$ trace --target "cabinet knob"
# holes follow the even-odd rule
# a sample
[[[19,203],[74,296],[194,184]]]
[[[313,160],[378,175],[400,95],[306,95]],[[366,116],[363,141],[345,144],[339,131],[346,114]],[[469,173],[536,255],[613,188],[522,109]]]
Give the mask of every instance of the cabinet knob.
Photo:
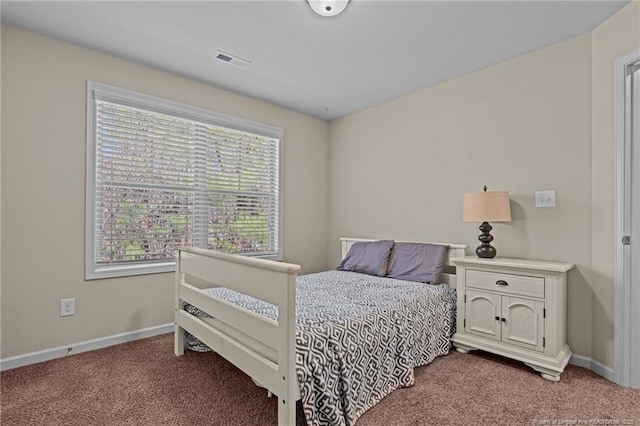
[[[497,283],[495,284],[503,286],[508,286],[508,282],[507,282],[503,280],[499,280],[495,282]]]
[[[501,318],[501,319],[502,322],[506,322],[506,319],[505,318]]]
[[[500,317],[499,316],[495,316],[495,320],[499,321],[500,319]]]

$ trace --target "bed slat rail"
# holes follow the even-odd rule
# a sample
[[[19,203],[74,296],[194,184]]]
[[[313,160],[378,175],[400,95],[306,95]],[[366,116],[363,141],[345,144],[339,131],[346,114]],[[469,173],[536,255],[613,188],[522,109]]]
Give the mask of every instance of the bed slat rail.
[[[267,346],[276,349],[278,322],[260,315],[203,291],[187,283],[182,283],[180,289],[180,297],[183,301],[192,305],[231,327],[259,341],[266,342]]]
[[[198,317],[198,318],[217,330],[242,344],[271,361],[276,365],[278,361],[277,356],[277,350],[263,343],[262,341],[254,339],[245,334],[244,334],[222,322],[214,318],[208,318]]]

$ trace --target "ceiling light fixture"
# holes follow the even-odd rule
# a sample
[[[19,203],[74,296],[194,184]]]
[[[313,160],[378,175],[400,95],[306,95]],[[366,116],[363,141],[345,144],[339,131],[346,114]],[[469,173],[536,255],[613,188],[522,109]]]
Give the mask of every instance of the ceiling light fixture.
[[[337,15],[343,11],[346,7],[349,1],[350,0],[308,0],[308,2],[313,11],[322,16],[329,17]]]

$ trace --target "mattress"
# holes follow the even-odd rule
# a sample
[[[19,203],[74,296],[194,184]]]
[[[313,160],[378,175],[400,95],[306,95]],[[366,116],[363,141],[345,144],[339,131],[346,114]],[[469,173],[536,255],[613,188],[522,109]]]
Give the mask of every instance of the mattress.
[[[296,290],[296,370],[305,417],[309,425],[353,425],[360,416],[394,390],[414,384],[414,368],[427,364],[437,357],[448,353],[451,347],[450,338],[455,331],[456,292],[446,285],[431,285],[342,271],[329,271],[297,277]],[[225,288],[206,289],[206,291],[269,318],[277,319],[277,307]],[[210,350],[192,336],[186,335],[186,345],[190,350]],[[207,316],[193,306],[185,306],[185,310],[194,315]]]

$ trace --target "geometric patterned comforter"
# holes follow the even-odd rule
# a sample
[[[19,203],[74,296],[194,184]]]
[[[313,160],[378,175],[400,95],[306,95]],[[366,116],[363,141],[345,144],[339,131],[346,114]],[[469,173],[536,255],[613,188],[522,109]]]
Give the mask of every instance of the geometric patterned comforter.
[[[455,331],[455,316],[456,302],[455,291],[446,285],[431,285],[342,271],[328,271],[298,277],[296,292],[296,371],[301,388],[301,400],[308,425],[353,425],[360,416],[394,390],[414,385],[414,368],[431,362],[434,358],[448,353],[450,349],[450,337]],[[277,319],[277,307],[225,288],[207,289],[207,291],[269,318]],[[189,335],[186,346],[195,350],[203,350],[202,344]],[[186,310],[195,315],[204,314],[192,306],[185,306]]]

